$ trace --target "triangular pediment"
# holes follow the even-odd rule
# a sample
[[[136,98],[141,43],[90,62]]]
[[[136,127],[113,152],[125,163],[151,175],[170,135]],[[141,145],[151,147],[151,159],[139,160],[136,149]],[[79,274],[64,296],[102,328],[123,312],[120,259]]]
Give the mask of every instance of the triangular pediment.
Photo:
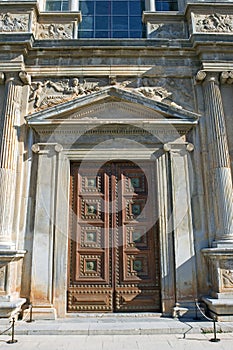
[[[32,114],[26,117],[28,124],[34,126],[53,124],[79,124],[92,123],[96,124],[101,123],[127,123],[153,121],[159,123],[175,123],[196,124],[198,115],[182,108],[174,103],[161,102],[145,97],[133,92],[118,88],[110,87],[94,93],[74,99]]]

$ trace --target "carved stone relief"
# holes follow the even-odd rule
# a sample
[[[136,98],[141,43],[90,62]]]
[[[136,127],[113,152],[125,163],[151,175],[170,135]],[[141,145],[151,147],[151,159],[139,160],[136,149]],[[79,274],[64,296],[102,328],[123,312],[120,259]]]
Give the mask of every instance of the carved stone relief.
[[[29,97],[29,102],[33,102],[34,108],[38,109],[42,109],[50,107],[67,101],[76,98],[80,96],[86,95],[94,91],[99,91],[98,83],[89,83],[85,81],[82,83],[80,83],[78,78],[74,78],[72,79],[65,79],[58,81],[52,81],[52,80],[32,82],[31,87],[31,93]]]
[[[98,81],[89,81],[83,80],[82,82],[77,78],[73,78],[69,79],[35,81],[30,84],[31,92],[29,98],[29,102],[31,105],[30,110],[40,110],[80,97],[99,91],[104,88],[113,85],[122,89],[136,93],[159,102],[163,101],[165,103],[181,110],[181,106],[174,102],[174,94],[176,100],[180,99],[182,102],[186,100],[191,101],[190,95],[191,95],[190,89],[188,85],[180,82],[176,83],[170,79],[163,78],[161,79],[152,79],[144,78],[135,84],[131,81],[126,80],[124,81],[118,82],[114,79],[114,83],[106,84],[106,82]],[[172,88],[173,91],[168,90],[164,87],[167,85]],[[190,110],[192,107],[189,104]]]
[[[52,23],[48,24],[39,24],[37,30],[37,38],[40,39],[72,39],[73,37],[73,25],[71,24],[55,24]]]
[[[149,38],[168,38],[172,39],[179,38],[184,38],[185,36],[183,25],[182,23],[172,23],[168,24],[160,23],[152,23],[154,24],[150,24],[149,34]]]
[[[15,14],[5,13],[1,13],[0,16],[0,32],[24,32],[28,31],[28,29],[29,15]]]
[[[222,285],[224,289],[233,289],[233,261],[225,261],[223,260],[220,265],[221,271],[221,273]]]
[[[233,32],[233,15],[213,13],[215,14],[203,15],[195,14],[194,19],[196,30],[196,32],[212,32],[225,33],[229,33]]]
[[[165,89],[165,90],[169,91],[170,94],[164,102],[166,102],[169,100],[175,101],[179,102],[178,105],[182,105],[182,107],[192,111],[194,107],[193,103],[192,86],[190,79],[184,79],[186,78],[180,79],[170,78],[164,77],[166,78],[142,78],[142,84],[144,87],[149,86],[154,86]]]

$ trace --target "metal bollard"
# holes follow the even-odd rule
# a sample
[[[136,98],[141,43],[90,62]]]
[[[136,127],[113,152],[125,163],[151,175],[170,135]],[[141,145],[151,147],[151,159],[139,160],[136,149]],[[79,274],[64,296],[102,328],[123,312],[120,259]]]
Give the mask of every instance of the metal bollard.
[[[200,317],[198,317],[198,306],[197,308],[198,299],[195,299],[195,317],[192,319],[196,320],[200,320]]]
[[[210,342],[219,342],[220,340],[220,339],[216,337],[216,320],[217,322],[216,317],[214,317],[213,320],[213,324],[214,334],[214,338],[210,339]]]
[[[8,344],[12,344],[17,342],[19,341],[14,338],[15,334],[15,319],[13,316],[12,321],[12,327],[11,327],[12,329],[11,340],[7,341]]]
[[[220,340],[220,339],[216,337],[216,332],[217,334],[216,327],[217,317],[215,316],[212,318],[206,316],[202,311],[199,306],[197,301],[195,299],[195,303],[197,308],[200,312],[205,318],[206,319],[210,321],[213,321],[213,328],[214,334],[214,338],[213,338],[208,341],[215,342],[219,342]]]

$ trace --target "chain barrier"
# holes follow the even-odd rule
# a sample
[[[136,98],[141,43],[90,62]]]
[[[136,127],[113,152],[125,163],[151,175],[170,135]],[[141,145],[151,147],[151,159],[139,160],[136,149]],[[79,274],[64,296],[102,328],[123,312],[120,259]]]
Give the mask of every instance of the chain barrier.
[[[11,326],[7,328],[7,329],[2,332],[0,332],[0,336],[11,330],[11,339],[6,342],[8,344],[13,344],[19,341],[15,339],[15,317],[12,317],[11,321],[10,319]],[[34,322],[34,320],[32,318],[32,305],[30,302],[29,307],[26,313],[22,319],[22,321],[27,322]]]
[[[12,320],[10,320],[10,323],[12,323],[11,326],[2,332],[1,331],[0,335],[6,334],[5,333],[12,329],[11,334],[11,339],[6,342],[8,344],[12,344],[17,342],[19,341],[15,339],[15,317],[12,317]]]
[[[205,315],[205,314],[201,309],[199,305],[197,300],[195,300],[195,303],[196,307],[199,311],[203,317],[209,321],[213,322],[213,328],[214,338],[212,338],[208,341],[213,342],[220,342],[220,340],[221,339],[217,338],[216,333],[217,333],[216,326],[217,318],[215,317],[211,318]],[[196,318],[197,316],[197,311],[196,313]]]

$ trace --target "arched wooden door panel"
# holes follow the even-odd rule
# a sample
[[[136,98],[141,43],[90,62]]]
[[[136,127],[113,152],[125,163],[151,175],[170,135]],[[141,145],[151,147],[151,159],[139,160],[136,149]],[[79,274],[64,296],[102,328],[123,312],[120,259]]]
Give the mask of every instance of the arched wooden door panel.
[[[157,225],[156,194],[155,177],[153,163],[144,163],[139,166],[131,162],[109,162],[100,167],[97,163],[91,163],[87,164],[71,163],[71,202],[69,256],[68,307],[68,312],[87,311],[105,312],[140,311],[160,311],[160,280],[159,245]]]

